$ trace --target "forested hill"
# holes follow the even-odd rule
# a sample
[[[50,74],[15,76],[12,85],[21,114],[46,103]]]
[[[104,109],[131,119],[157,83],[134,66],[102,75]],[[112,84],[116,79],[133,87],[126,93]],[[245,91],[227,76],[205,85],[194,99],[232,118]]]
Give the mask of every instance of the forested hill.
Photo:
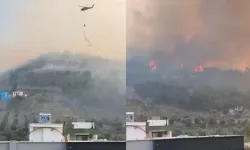
[[[51,112],[54,119],[69,116],[79,117],[87,119],[88,118],[94,118],[98,119],[105,118],[112,118],[123,115],[124,111],[125,97],[124,93],[125,91],[125,64],[118,62],[96,57],[79,54],[63,53],[49,53],[29,61],[25,64],[16,68],[12,68],[8,71],[3,73],[0,77],[0,86],[1,90],[10,92],[14,90],[22,90],[29,96],[17,104],[12,104],[7,111],[11,112],[8,120],[12,120],[13,113],[18,107],[20,118],[25,115],[40,112]],[[8,102],[1,102],[2,111],[0,113],[0,119],[6,112]]]
[[[153,72],[147,65],[148,61],[142,60],[137,61],[132,59],[127,61],[127,84],[130,89],[133,89],[133,95],[137,95],[135,99],[139,99],[148,103],[157,105],[174,107],[190,111],[207,111],[215,109],[216,110],[227,110],[230,108],[241,106],[250,109],[250,72],[247,67],[245,71],[231,70],[225,70],[217,68],[204,68],[204,71],[200,72],[194,72],[192,67],[176,67],[165,65],[163,68],[162,65]],[[128,94],[127,96],[131,98],[132,96]]]

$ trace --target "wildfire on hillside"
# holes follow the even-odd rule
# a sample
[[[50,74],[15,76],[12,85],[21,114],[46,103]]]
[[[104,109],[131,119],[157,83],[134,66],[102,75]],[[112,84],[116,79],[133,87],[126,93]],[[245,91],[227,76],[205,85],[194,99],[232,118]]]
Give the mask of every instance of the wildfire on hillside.
[[[194,72],[203,72],[204,71],[204,67],[201,65],[197,66],[193,71]]]
[[[152,60],[148,63],[148,67],[151,68],[152,71],[158,70],[157,69],[156,61],[154,60]]]

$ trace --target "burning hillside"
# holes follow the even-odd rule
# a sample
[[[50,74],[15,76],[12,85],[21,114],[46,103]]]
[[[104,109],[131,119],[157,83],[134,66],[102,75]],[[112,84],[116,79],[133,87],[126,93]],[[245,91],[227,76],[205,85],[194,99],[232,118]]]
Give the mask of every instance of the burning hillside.
[[[18,90],[23,91],[29,95],[22,103],[21,113],[42,112],[45,110],[52,113],[55,119],[64,115],[82,116],[88,118],[95,116],[95,118],[101,118],[104,116],[112,117],[112,114],[121,114],[125,101],[124,94],[125,90],[124,80],[123,80],[125,73],[122,64],[117,62],[104,59],[80,54],[62,53],[48,53],[50,54],[43,55],[23,65],[11,70],[10,72],[5,72],[0,78],[0,89],[6,91]],[[2,118],[1,116],[4,111],[0,111],[0,122]],[[111,106],[115,108],[110,111]],[[6,107],[3,104],[2,107]]]
[[[156,71],[158,67],[157,68],[157,64],[155,60],[151,60],[148,64],[148,66],[152,71]],[[205,68],[201,65],[198,66],[193,69],[193,72],[203,72]],[[180,67],[182,69],[184,67],[183,63]]]
[[[154,60],[150,61],[148,64],[149,68],[153,71],[157,70],[157,68],[156,61]]]
[[[195,72],[203,72],[204,70],[203,66],[201,65],[200,65],[193,70]]]
[[[165,61],[166,64],[171,65],[179,65],[183,63],[186,66],[199,66],[195,71],[201,71],[204,66],[209,67],[218,67],[227,69],[232,68],[243,70],[250,64],[250,60],[249,57],[250,53],[249,49],[250,45],[249,41],[250,37],[250,19],[248,15],[250,12],[250,1],[248,0],[194,0],[190,1],[146,0],[129,0],[127,6],[128,12],[127,16],[128,32],[127,30],[128,48],[128,54],[136,50],[146,54],[150,58],[156,61]]]

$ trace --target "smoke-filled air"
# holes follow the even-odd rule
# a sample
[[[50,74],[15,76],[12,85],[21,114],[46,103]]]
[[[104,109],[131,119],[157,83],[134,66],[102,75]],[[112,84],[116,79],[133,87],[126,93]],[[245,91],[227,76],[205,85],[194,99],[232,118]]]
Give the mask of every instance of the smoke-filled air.
[[[163,62],[169,65],[194,67],[198,66],[207,67],[216,67],[229,69],[230,68],[244,70],[250,63],[249,55],[250,53],[250,19],[248,14],[250,14],[250,0],[190,0],[186,1],[180,0],[129,0],[127,4],[127,31],[128,53],[141,52],[152,60]]]
[[[239,135],[246,135],[247,139],[250,139],[250,130],[250,122],[248,122],[250,115],[250,71],[249,67],[250,63],[250,0],[127,0],[127,59],[126,63],[127,105],[127,109],[138,114],[137,118],[148,118],[152,116],[159,116],[167,118],[171,121],[170,125],[174,135],[230,135],[234,134]],[[207,127],[207,120],[209,120],[209,124]],[[236,121],[241,119],[241,123]]]
[[[121,0],[111,0],[107,1],[97,0],[52,0],[33,1],[31,0],[7,0],[0,2],[0,17],[1,21],[0,26],[0,52],[4,57],[0,59],[0,69],[5,70],[19,65],[42,54],[50,52],[69,51],[79,53],[86,53],[91,55],[98,56],[113,60],[124,61],[125,57],[126,21],[125,15],[126,9],[125,1]],[[94,8],[83,12],[78,5],[90,6],[95,3]],[[85,38],[92,44],[87,43]]]
[[[0,113],[0,136],[0,141],[5,140],[27,141],[30,132],[35,133],[35,130],[29,130],[29,124],[38,123],[59,123],[63,125],[63,133],[69,133],[69,137],[68,141],[72,138],[75,131],[71,122],[93,121],[95,124],[94,132],[100,137],[110,140],[115,140],[125,139],[125,132],[122,125],[125,109],[125,69],[126,25],[126,9],[125,0],[43,0],[39,1],[29,0],[0,0]],[[44,113],[53,116],[44,120]],[[51,141],[58,141],[57,137]],[[42,139],[49,141],[46,137]],[[34,141],[31,137],[29,141]],[[60,136],[59,141],[63,138]]]

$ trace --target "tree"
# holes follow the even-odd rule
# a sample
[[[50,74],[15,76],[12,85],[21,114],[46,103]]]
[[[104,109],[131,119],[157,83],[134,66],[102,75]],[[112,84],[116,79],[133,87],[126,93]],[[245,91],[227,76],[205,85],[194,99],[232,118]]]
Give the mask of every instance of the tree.
[[[208,122],[210,127],[216,127],[217,123],[217,120],[214,118],[209,118]]]
[[[57,119],[56,118],[55,123],[61,123],[63,122],[59,119]]]
[[[245,133],[248,138],[250,137],[250,120],[248,120],[245,127]]]
[[[198,117],[194,119],[194,121],[196,125],[200,125],[201,123],[200,117],[199,119]]]
[[[183,118],[183,122],[182,120],[183,124],[184,124],[188,127],[191,127],[192,125],[192,119],[190,118],[185,118],[184,120]]]
[[[172,135],[173,133],[173,136],[183,135],[181,134],[183,133],[181,129],[174,129]]]
[[[206,132],[202,131],[200,131],[198,132],[199,136],[206,136]]]
[[[224,119],[223,119],[221,120],[220,121],[220,126],[224,126],[225,124],[226,123]]]
[[[228,122],[229,125],[231,126],[235,125],[235,120],[233,119],[229,119]]]
[[[174,125],[174,120],[173,119],[169,119],[169,123],[170,125]]]
[[[222,135],[223,135],[223,132],[222,127],[221,129],[220,127],[216,129],[215,134]]]

